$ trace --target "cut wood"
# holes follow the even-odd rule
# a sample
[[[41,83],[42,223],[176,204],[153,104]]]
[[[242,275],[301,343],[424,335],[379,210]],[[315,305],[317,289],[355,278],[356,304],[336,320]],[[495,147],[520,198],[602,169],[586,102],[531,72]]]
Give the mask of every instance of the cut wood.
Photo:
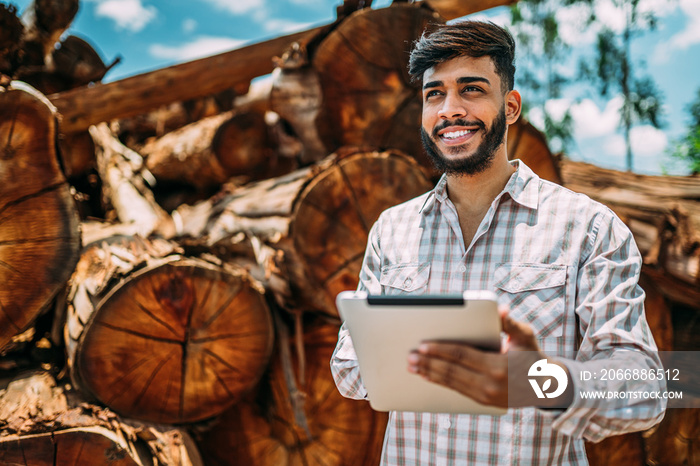
[[[177,428],[142,424],[128,423],[107,410],[86,404],[77,405],[74,393],[67,397],[63,387],[57,387],[52,377],[45,373],[38,373],[12,381],[6,390],[0,392],[0,463],[4,465],[18,465],[51,466],[67,464],[131,465],[138,466],[204,466],[192,440],[186,432]]]
[[[379,464],[382,441],[387,421],[387,414],[373,411],[367,402],[343,398],[338,392],[328,369],[328,364],[337,340],[338,325],[317,323],[306,329],[302,338],[306,362],[305,383],[301,379],[296,369],[299,359],[290,343],[285,352],[295,355],[285,361],[281,347],[272,363],[269,375],[257,390],[258,396],[240,403],[225,413],[211,429],[198,435],[198,444],[205,460],[218,465],[254,464],[264,466],[307,465],[346,466]],[[296,390],[290,393],[290,377],[294,378],[291,384]]]
[[[108,83],[79,88],[49,96],[63,117],[61,131],[67,134],[87,129],[92,125],[102,122],[138,115],[174,102],[208,96],[232,88],[247,87],[251,79],[270,73],[273,69],[272,57],[281,55],[289,44],[306,36],[314,33],[317,29],[291,34],[237,49],[232,51]]]
[[[72,280],[73,285],[69,294],[65,335],[72,377],[76,386],[113,410],[127,417],[162,423],[182,423],[200,420],[217,415],[236,402],[243,394],[257,383],[267,364],[273,341],[271,318],[259,285],[240,267],[219,265],[196,258],[182,257],[172,244],[163,240],[145,241],[136,236],[100,241],[84,251]]]
[[[700,408],[700,401],[695,401],[692,408],[678,409],[668,409],[663,420],[645,440],[647,452],[647,464],[680,465],[691,465],[700,464],[700,418],[697,413]],[[689,401],[684,400],[685,405],[689,406]]]
[[[3,4],[0,4],[0,74],[4,74],[10,76],[13,74],[19,60],[18,53],[21,47],[21,38],[24,31],[24,27],[20,19],[17,15],[17,11],[16,6]]]
[[[424,0],[424,2],[441,15],[444,19],[449,20],[456,19],[480,11],[501,6],[514,4],[518,0]]]
[[[562,175],[565,186],[575,191],[584,193],[608,206],[618,214],[631,230],[644,258],[645,272],[654,278],[669,299],[700,308],[700,187],[700,178],[693,176],[682,177],[642,175],[600,168],[586,163],[562,160]]]
[[[103,201],[106,206],[113,208],[117,219],[122,223],[138,225],[139,235],[147,237],[156,230],[166,232],[170,230],[172,221],[170,217],[156,202],[151,191],[147,186],[144,176],[152,180],[152,176],[145,168],[142,156],[123,145],[112,133],[105,123],[89,128],[96,147],[96,166],[102,182]]]
[[[24,66],[38,66],[52,69],[51,56],[55,45],[59,40],[64,31],[68,29],[79,9],[79,0],[35,0],[22,12],[22,20],[25,26],[25,31],[22,40],[26,55]]]
[[[345,19],[323,39],[311,58],[311,63],[318,74],[323,95],[323,104],[316,118],[316,127],[326,148],[331,152],[342,146],[367,146],[399,149],[411,155],[425,165],[430,165],[421,149],[420,131],[421,100],[419,83],[411,83],[407,70],[409,52],[413,41],[419,38],[429,23],[438,23],[442,21],[439,16],[418,4],[395,4],[390,7],[381,9],[361,9]]]
[[[194,207],[185,207],[173,213],[177,225],[182,225],[179,234],[197,238],[217,255],[241,235],[254,236],[264,243],[280,251],[282,258],[276,261],[280,274],[289,278],[292,297],[279,297],[290,308],[315,309],[336,317],[335,296],[341,291],[356,287],[369,229],[384,209],[426,192],[433,186],[420,166],[412,159],[396,151],[374,151],[350,149],[341,154],[330,156],[319,163],[284,176],[259,182],[239,188]]]
[[[15,82],[15,88],[0,93],[0,349],[8,343],[12,337],[26,329],[48,305],[70,276],[79,257],[80,235],[76,207],[57,160],[56,119],[55,109],[41,94],[25,85]]]
[[[537,129],[528,121],[521,116],[513,125],[508,126],[507,141],[507,152],[510,160],[517,159],[521,160],[537,174],[541,178],[561,185],[562,181],[558,160],[551,152],[548,146],[545,135]]]
[[[232,177],[237,177],[239,183],[279,175],[280,162],[275,152],[271,134],[264,115],[253,111],[241,113],[230,111],[206,118],[169,133],[160,138],[149,140],[138,152],[146,158],[146,166],[159,182],[190,185],[201,191],[219,187],[225,181]],[[291,171],[291,167],[283,171]]]

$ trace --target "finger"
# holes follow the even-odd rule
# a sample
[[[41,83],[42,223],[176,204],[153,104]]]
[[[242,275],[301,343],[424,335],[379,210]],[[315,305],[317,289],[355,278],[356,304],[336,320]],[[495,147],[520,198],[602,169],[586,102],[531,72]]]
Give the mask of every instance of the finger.
[[[416,361],[414,367],[416,373],[431,382],[450,388],[483,404],[502,404],[507,403],[507,376],[501,379],[493,378],[493,374],[486,374],[474,371],[469,368],[453,362],[414,352],[412,356]]]
[[[509,347],[524,350],[538,351],[539,347],[532,328],[529,324],[515,320],[509,315],[504,315],[502,318],[502,324],[503,330],[509,337]]]
[[[419,353],[451,362],[466,366],[478,372],[484,372],[499,360],[495,357],[498,353],[490,351],[484,351],[464,343],[430,341],[426,341],[421,343],[418,349]]]

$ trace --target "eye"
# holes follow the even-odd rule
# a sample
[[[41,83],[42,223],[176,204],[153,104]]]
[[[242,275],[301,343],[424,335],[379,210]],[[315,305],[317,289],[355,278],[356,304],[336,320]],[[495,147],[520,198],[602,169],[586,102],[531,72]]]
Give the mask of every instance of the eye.
[[[482,92],[482,89],[476,86],[465,86],[462,91],[463,93],[478,92]]]
[[[436,90],[431,90],[425,93],[425,98],[426,100],[432,97],[434,97],[442,94],[440,91]]]

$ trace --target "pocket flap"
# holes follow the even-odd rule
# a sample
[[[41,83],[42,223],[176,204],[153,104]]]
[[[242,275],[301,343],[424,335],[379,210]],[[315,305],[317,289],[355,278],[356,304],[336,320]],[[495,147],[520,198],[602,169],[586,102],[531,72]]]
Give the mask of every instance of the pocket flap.
[[[406,291],[413,291],[425,286],[428,281],[430,273],[430,263],[425,263],[421,264],[417,263],[410,263],[408,264],[398,264],[389,266],[382,270],[380,278],[380,282],[382,286],[386,286]]]
[[[550,288],[564,285],[566,281],[566,265],[552,265],[517,263],[506,263],[498,265],[495,271],[495,286],[500,289],[507,292],[512,293]]]

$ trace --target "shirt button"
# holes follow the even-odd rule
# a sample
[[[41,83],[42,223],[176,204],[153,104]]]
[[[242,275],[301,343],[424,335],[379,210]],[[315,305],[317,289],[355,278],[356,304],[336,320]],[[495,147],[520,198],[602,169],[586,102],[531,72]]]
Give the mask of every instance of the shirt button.
[[[459,271],[462,272],[466,272],[466,270],[467,270],[465,265],[463,264],[462,263],[459,267]]]
[[[444,429],[448,429],[451,427],[451,423],[449,417],[446,416],[448,415],[444,415],[440,417],[439,422],[439,426]]]
[[[407,288],[411,286],[412,284],[412,279],[410,278],[406,278],[404,282],[404,287]]]

